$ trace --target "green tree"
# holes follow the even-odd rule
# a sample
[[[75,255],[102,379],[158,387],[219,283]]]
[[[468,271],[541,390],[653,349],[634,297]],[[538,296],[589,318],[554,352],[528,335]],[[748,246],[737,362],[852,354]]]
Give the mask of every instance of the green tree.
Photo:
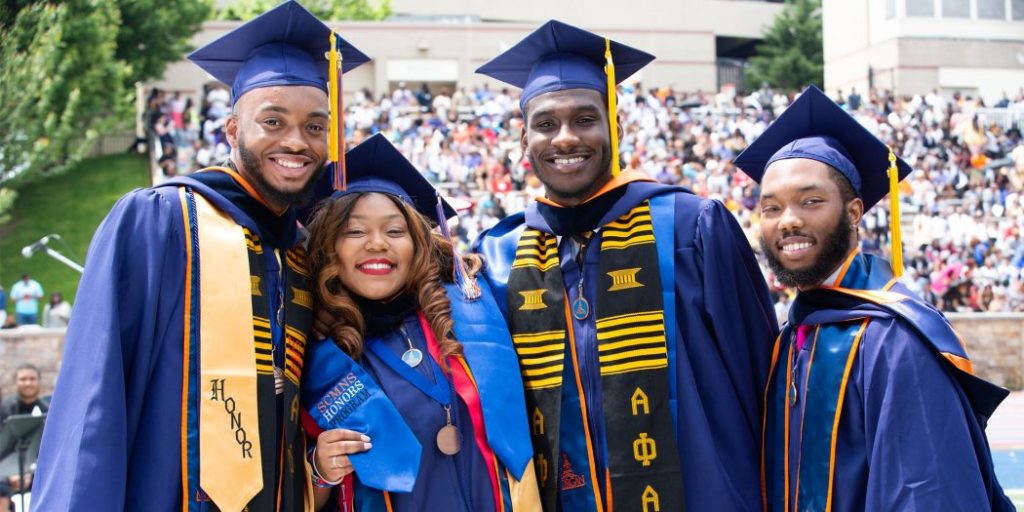
[[[823,58],[821,0],[786,0],[786,4],[773,23],[765,32],[763,42],[756,47],[756,56],[752,57],[746,70],[746,83],[753,89],[765,82],[774,87],[792,91],[799,90],[812,83],[821,86],[823,82]]]
[[[10,214],[8,213],[13,206],[14,201],[17,197],[17,193],[13,190],[8,188],[0,187],[0,225],[2,225],[10,220]]]
[[[377,21],[382,20],[391,15],[391,7],[390,0],[304,0],[300,2],[317,17],[326,20],[354,20]],[[223,20],[249,20],[278,5],[281,0],[237,0],[222,8],[217,14],[217,18]]]
[[[99,136],[132,118],[134,83],[160,77],[169,63],[179,60],[188,49],[189,40],[211,12],[211,0],[5,0],[0,6],[0,109],[7,116],[0,130],[0,184],[14,188],[44,175],[58,173],[85,156]]]
[[[184,54],[191,50],[190,38],[201,29],[201,24],[212,14],[211,0],[118,0],[122,22],[117,31],[117,45],[116,58],[131,66],[126,79],[126,87],[131,87],[137,82],[161,77],[168,64],[180,60]]]
[[[123,85],[129,66],[115,59],[117,27],[121,22],[116,4],[102,0],[69,0],[60,3],[30,2],[9,20],[0,40],[0,107],[6,119],[0,126],[0,184],[15,186],[42,175],[60,172],[86,155],[98,135],[111,127],[124,107],[130,104],[125,97]]]

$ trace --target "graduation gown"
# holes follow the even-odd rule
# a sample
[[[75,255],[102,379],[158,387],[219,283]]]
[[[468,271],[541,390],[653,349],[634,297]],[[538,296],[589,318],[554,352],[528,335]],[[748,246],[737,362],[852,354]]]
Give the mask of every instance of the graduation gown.
[[[539,510],[533,466],[529,464],[532,450],[528,436],[521,381],[515,364],[511,341],[485,284],[481,283],[482,297],[472,301],[465,300],[454,285],[447,285],[455,336],[463,344],[463,357],[449,357],[449,363],[459,364],[446,375],[437,363],[439,347],[429,342],[425,333],[429,328],[425,317],[419,312],[406,313],[399,326],[383,334],[368,336],[359,363],[392,403],[418,442],[421,451],[414,484],[410,492],[382,492],[360,481],[359,468],[343,485],[346,490],[334,493],[331,502],[345,511],[349,495],[357,512],[404,511],[445,511],[458,512],[529,511]],[[461,433],[460,451],[453,456],[442,453],[437,444],[438,430],[447,423],[445,408],[434,396],[447,389],[451,398],[451,422]],[[390,426],[370,423],[369,428],[379,433],[370,451],[352,456],[354,460],[385,448],[394,437],[388,436]],[[400,359],[410,346],[423,354],[422,362],[411,368]],[[341,357],[315,348],[310,357]],[[307,428],[315,437],[322,427],[315,425]],[[418,385],[409,377],[412,373],[421,378]],[[311,358],[309,365],[316,368],[319,363]],[[334,343],[328,338],[315,343]]]
[[[984,428],[988,418],[1007,392],[972,375],[964,344],[941,314],[893,279],[888,262],[854,251],[841,268],[837,284],[799,293],[793,305],[788,323],[775,350],[772,378],[766,393],[767,409],[764,457],[768,510],[829,510],[834,512],[916,510],[969,511],[1014,510],[996,480]]]
[[[392,508],[395,512],[429,510],[460,512],[490,512],[496,510],[487,463],[475,439],[475,430],[468,406],[462,398],[453,394],[452,420],[462,435],[461,449],[456,455],[450,456],[441,453],[436,444],[437,431],[446,423],[446,415],[441,405],[409,382],[387,365],[374,352],[367,350],[360,363],[382,388],[413,432],[422,447],[419,475],[411,493],[390,493]],[[414,370],[436,384],[448,386],[449,382],[436,382],[433,368],[437,362],[430,356],[418,316],[411,315],[402,322],[412,344],[424,354],[423,362]],[[407,341],[398,330],[370,341],[398,356],[408,349]],[[364,510],[365,495],[371,491],[357,484],[355,495],[356,510]]]
[[[612,191],[619,195],[600,216],[599,227],[619,217],[646,199],[663,196],[673,203],[674,218],[653,220],[658,244],[672,243],[671,271],[660,279],[674,288],[674,307],[666,313],[666,329],[672,341],[668,343],[671,410],[682,473],[686,506],[690,510],[760,510],[758,457],[761,437],[761,411],[760,394],[767,377],[771,343],[778,329],[764,279],[743,233],[729,211],[719,202],[700,198],[680,188],[634,181]],[[520,236],[526,226],[557,235],[551,226],[546,213],[535,201],[524,212],[510,216],[481,236],[474,246],[486,259],[485,273],[504,312],[508,316],[506,286]],[[604,474],[607,460],[594,314],[582,321],[573,319],[577,358],[592,436],[597,474]],[[568,301],[576,300],[579,270],[566,235],[559,245],[560,264]],[[584,271],[584,295],[594,305],[599,266],[600,230],[588,245]],[[581,399],[571,378],[562,385],[562,411],[568,411]],[[561,437],[571,428],[577,436],[583,429],[571,414],[562,414]],[[562,478],[572,468],[559,463]],[[605,479],[600,478],[601,495],[607,495]],[[569,459],[582,456],[569,452]],[[580,467],[571,460],[569,466]]]
[[[62,365],[43,436],[33,492],[35,510],[115,510],[182,511],[183,433],[182,409],[185,269],[186,256],[183,210],[176,185],[185,184],[262,239],[268,275],[262,276],[271,291],[278,286],[280,265],[272,249],[289,249],[299,242],[293,213],[278,217],[259,205],[225,174],[211,171],[204,178],[182,178],[156,188],[138,189],[121,198],[96,231],[90,247],[76,302],[76,312],[68,328]],[[259,423],[281,421],[280,411],[261,414]],[[211,510],[210,502],[192,503],[201,510]],[[274,440],[263,440],[264,448],[273,450]],[[277,293],[266,293],[268,303],[276,300]],[[276,335],[281,331],[272,318]]]

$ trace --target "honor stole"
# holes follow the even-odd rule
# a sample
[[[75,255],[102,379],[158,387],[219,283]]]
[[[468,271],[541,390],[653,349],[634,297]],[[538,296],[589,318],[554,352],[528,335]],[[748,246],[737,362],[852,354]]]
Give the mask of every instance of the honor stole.
[[[572,324],[555,235],[527,227],[520,238],[508,282],[508,310],[511,329],[526,392],[527,412],[535,454],[535,464],[545,510],[556,510],[560,492],[558,473],[562,460],[559,433],[562,410],[563,373],[575,376],[581,406],[579,413],[590,458],[589,481],[575,482],[590,487],[599,510],[619,509],[649,512],[685,509],[680,465],[670,401],[670,378],[662,284],[649,200],[644,201],[622,216],[602,227],[600,234],[600,277],[596,285],[594,312],[607,446],[607,474],[595,476],[592,444],[580,381]],[[604,477],[609,494],[601,498],[597,481]]]
[[[225,510],[270,511],[312,509],[312,493],[305,467],[304,435],[298,427],[299,405],[298,391],[307,336],[312,324],[312,299],[305,250],[298,246],[280,254],[280,285],[271,290],[265,258],[277,256],[265,253],[258,235],[239,225],[188,186],[178,189],[185,221],[186,253],[186,291],[182,418],[182,482],[184,511]],[[283,425],[276,424],[278,409],[275,376],[275,340],[279,347],[277,351],[283,382]],[[278,305],[272,319],[270,302]],[[248,265],[240,267],[238,261],[244,258]]]
[[[764,397],[765,411],[762,453],[762,498],[767,510],[831,510],[835,491],[836,449],[845,398],[861,343],[872,318],[878,315],[901,319],[948,364],[951,371],[972,375],[972,366],[962,340],[946,321],[933,321],[941,318],[935,310],[915,297],[893,277],[887,262],[855,249],[841,267],[837,285],[800,292],[790,316],[799,327],[787,326],[775,344],[769,378]],[[975,389],[980,394],[1001,396],[1004,392],[986,383]],[[978,402],[992,405],[976,411],[987,417],[999,402],[980,397]],[[802,356],[808,358],[804,375],[799,375],[793,369]],[[811,331],[803,344],[804,356],[799,343],[801,330]]]
[[[800,356],[793,328],[788,326],[778,340],[794,340],[784,345],[777,342],[773,352],[773,364],[765,397],[766,417],[784,419],[781,426],[778,421],[765,423],[763,461],[763,469],[776,476],[771,487],[763,486],[767,510],[831,510],[834,476],[835,451],[840,417],[853,363],[864,331],[870,319],[815,326],[801,348],[809,352],[805,375],[796,375],[793,370],[795,359]],[[790,479],[790,467],[797,468],[795,482]],[[798,429],[800,436],[789,435]]]

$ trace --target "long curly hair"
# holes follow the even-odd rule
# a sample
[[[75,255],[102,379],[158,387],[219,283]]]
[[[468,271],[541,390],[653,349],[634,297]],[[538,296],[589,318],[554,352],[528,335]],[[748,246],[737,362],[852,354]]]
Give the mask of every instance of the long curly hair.
[[[315,308],[317,312],[317,322],[344,352],[355,358],[361,357],[364,348],[365,320],[351,292],[341,283],[339,259],[335,252],[336,241],[345,228],[356,203],[369,192],[348,194],[339,198],[326,200],[319,205],[307,227],[310,232],[308,250],[314,282]],[[414,295],[429,324],[443,356],[441,366],[447,371],[446,357],[462,353],[462,346],[454,337],[450,303],[442,283],[452,283],[455,254],[451,243],[431,229],[429,221],[409,204],[389,194],[382,194],[394,203],[406,220],[414,249],[407,282],[401,292]],[[476,255],[467,255],[463,257],[471,277],[477,274],[482,266],[482,259]]]

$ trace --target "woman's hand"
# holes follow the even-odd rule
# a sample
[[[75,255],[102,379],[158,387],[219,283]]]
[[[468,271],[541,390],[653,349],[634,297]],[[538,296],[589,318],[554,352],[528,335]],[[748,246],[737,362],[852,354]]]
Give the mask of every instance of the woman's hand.
[[[338,481],[354,471],[348,455],[369,450],[372,446],[369,437],[358,432],[342,429],[334,429],[322,432],[318,437],[315,455],[316,468],[321,477],[332,482]]]

